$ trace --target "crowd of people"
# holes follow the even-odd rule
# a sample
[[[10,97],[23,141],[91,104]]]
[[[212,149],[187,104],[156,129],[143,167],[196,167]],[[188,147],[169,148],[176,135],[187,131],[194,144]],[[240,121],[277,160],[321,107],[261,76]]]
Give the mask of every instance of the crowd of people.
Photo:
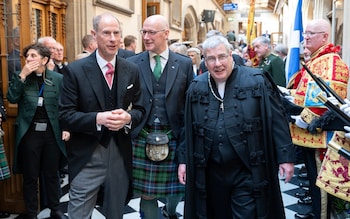
[[[104,13],[94,17],[91,32],[82,38],[83,53],[76,55],[76,60],[69,63],[65,62],[63,45],[50,36],[40,38],[37,42],[25,47],[22,54],[25,58],[25,65],[19,67],[12,62],[9,86],[6,96],[9,102],[18,104],[14,153],[13,174],[23,173],[23,192],[26,209],[26,218],[37,219],[38,209],[43,205],[51,209],[50,218],[89,219],[101,194],[101,210],[107,218],[123,218],[124,207],[132,197],[140,196],[140,219],[155,219],[159,217],[158,200],[162,198],[167,201],[161,212],[164,218],[177,219],[176,209],[180,201],[184,200],[184,219],[203,218],[271,218],[284,219],[285,214],[279,184],[282,177],[286,184],[293,177],[297,151],[302,151],[310,189],[307,197],[312,201],[312,212],[295,215],[297,219],[303,218],[330,219],[332,202],[337,198],[349,201],[349,183],[339,170],[347,171],[348,161],[327,147],[330,142],[350,151],[349,127],[320,100],[320,95],[325,95],[308,71],[320,77],[341,99],[326,95],[326,103],[333,104],[346,115],[350,117],[350,101],[346,101],[349,69],[338,54],[339,48],[329,42],[331,27],[328,21],[319,19],[308,22],[304,34],[304,64],[290,83],[285,77],[285,58],[289,49],[284,45],[271,45],[270,36],[267,32],[253,40],[252,47],[259,62],[254,66],[241,31],[236,37],[234,30],[225,34],[215,30],[207,32],[205,41],[195,47],[177,43],[169,44],[169,23],[163,15],[153,15],[146,18],[140,30],[145,51],[136,54],[136,36],[128,35],[123,38],[119,20],[111,14]],[[69,176],[69,193],[68,216],[60,209],[60,172],[66,168]],[[0,146],[0,180],[6,180],[10,175],[3,150]],[[0,123],[6,120],[5,108],[0,108]],[[39,189],[41,194],[40,204],[37,195]]]

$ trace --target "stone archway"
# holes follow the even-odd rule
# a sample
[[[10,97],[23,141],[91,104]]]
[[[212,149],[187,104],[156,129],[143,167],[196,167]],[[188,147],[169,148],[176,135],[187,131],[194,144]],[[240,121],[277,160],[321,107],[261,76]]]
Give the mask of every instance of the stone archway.
[[[185,15],[184,18],[184,28],[182,34],[182,41],[190,41],[192,42],[192,46],[196,46],[198,41],[198,40],[199,21],[195,10],[193,7],[194,6],[188,6],[186,9]]]

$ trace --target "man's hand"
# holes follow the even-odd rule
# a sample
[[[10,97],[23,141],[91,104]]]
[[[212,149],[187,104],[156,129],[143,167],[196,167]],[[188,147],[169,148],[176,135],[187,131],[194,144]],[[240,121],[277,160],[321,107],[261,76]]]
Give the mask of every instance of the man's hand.
[[[344,126],[344,130],[345,129],[347,133],[345,133],[345,137],[348,138],[350,138],[350,127],[348,126]]]
[[[345,103],[346,104],[341,105],[340,108],[346,115],[350,117],[350,101],[348,99],[344,99]]]
[[[52,72],[54,70],[55,66],[55,65],[54,61],[51,57],[49,61],[46,65],[47,69],[51,70]]]
[[[300,115],[291,115],[291,118],[295,120],[295,125],[299,127],[299,128],[306,129],[307,129],[308,125],[301,117]]]
[[[284,87],[277,85],[278,89],[285,95],[291,95],[290,90]]]
[[[288,183],[291,179],[293,177],[294,171],[294,164],[292,163],[284,163],[279,165],[279,172],[280,176],[286,177],[285,178],[285,183]]]
[[[334,106],[335,105],[339,106],[340,104],[340,103],[335,97],[331,96],[329,97],[327,97],[327,101],[331,102]]]
[[[70,138],[70,132],[66,131],[62,131],[62,140],[64,141],[68,141]]]
[[[178,171],[178,178],[180,183],[184,185],[186,184],[186,164],[179,164]]]
[[[102,112],[98,113],[96,117],[96,123],[99,125],[103,125],[112,131],[117,131],[124,127],[125,125],[130,123],[131,121],[131,115],[126,111],[122,109],[115,109],[117,110]]]

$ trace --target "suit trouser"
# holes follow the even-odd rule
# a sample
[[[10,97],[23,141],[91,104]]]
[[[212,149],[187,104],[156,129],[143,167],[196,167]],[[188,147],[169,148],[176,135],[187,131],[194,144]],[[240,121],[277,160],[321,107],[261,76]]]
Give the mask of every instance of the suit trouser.
[[[107,219],[121,219],[123,216],[125,201],[128,193],[129,179],[125,168],[124,161],[115,143],[112,137],[107,149],[101,145],[98,145],[92,155],[90,160],[71,182],[70,185],[70,189],[69,193],[70,199],[68,206],[68,216],[72,219],[90,219],[95,206],[98,192],[101,185],[104,184],[104,189],[103,212]]]
[[[50,125],[48,125],[46,131],[34,131],[34,125],[32,125],[22,139],[19,148],[19,154],[20,158],[23,163],[23,193],[25,201],[27,213],[30,216],[36,216],[38,211],[38,200],[37,196],[38,188],[38,179],[41,173],[45,183],[45,191],[40,191],[46,195],[49,209],[58,210],[59,205],[60,191],[58,171],[60,158],[62,155],[56,141],[54,134]]]
[[[214,219],[223,218],[228,219],[233,218],[237,219],[256,218],[256,204],[254,195],[252,178],[251,174],[242,163],[231,164],[226,168],[221,165],[217,165],[212,163],[207,166],[207,209],[208,219]]]
[[[312,206],[314,215],[314,219],[320,219],[321,215],[321,193],[320,188],[316,186],[317,175],[318,175],[315,157],[315,150],[318,150],[316,149],[303,147],[302,149],[304,154],[305,166],[307,170],[309,182],[310,184],[310,193],[309,193],[312,199]]]

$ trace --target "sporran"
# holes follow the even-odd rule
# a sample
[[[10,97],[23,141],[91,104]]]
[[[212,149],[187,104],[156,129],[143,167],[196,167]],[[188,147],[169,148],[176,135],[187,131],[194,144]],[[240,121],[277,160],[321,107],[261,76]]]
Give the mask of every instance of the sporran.
[[[146,144],[146,155],[150,160],[155,161],[162,161],[166,159],[168,157],[169,153],[169,139],[167,134],[166,133],[158,132],[152,132],[147,135]]]

